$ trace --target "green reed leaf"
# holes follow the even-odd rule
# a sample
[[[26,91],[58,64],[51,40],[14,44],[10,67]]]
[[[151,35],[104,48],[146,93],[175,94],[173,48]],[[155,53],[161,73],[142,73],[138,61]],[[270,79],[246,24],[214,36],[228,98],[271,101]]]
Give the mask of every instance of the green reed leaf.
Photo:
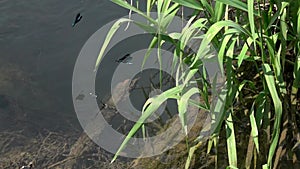
[[[94,71],[96,71],[100,63],[106,49],[111,39],[118,29],[120,28],[121,24],[133,21],[131,20],[126,18],[122,18],[120,19],[114,23],[110,30],[109,31],[104,41],[104,43],[103,43],[98,56],[96,62]]]
[[[187,128],[186,115],[188,104],[189,99],[195,94],[199,93],[199,89],[195,87],[192,87],[194,88],[189,89],[185,94],[181,96],[179,100],[177,101],[178,103],[178,107],[179,117],[181,121],[184,131],[187,136],[188,133]]]
[[[248,12],[247,3],[246,5],[243,1],[237,0],[218,0],[216,1],[221,2],[223,3],[231,6],[244,11]],[[256,11],[252,12],[256,15],[258,15],[258,12]]]
[[[269,151],[268,160],[267,165],[271,168],[272,161],[278,142],[280,131],[280,127],[282,112],[282,103],[280,100],[275,86],[276,86],[275,82],[274,77],[272,74],[272,72],[270,66],[267,64],[263,64],[263,66],[264,76],[273,102],[275,111],[275,121],[273,129],[272,140]]]
[[[227,146],[228,156],[230,168],[235,167],[237,167],[237,157],[236,146],[236,142],[234,128],[232,116],[232,112],[231,111],[229,111],[227,117],[225,121],[226,134]]]
[[[194,0],[171,0],[174,2],[179,4],[183,6],[190,7],[188,8],[199,10],[203,10],[203,9],[198,1]]]
[[[182,91],[182,86],[177,86],[175,87],[170,89],[152,98],[149,98],[146,102],[143,107],[142,114],[141,116],[131,129],[126,137],[120,146],[118,150],[115,154],[111,162],[111,163],[114,162],[119,155],[120,153],[125,147],[128,142],[140,128],[149,116],[153,114],[160,106],[162,104],[168,99],[173,98],[173,99],[178,97],[175,96]]]

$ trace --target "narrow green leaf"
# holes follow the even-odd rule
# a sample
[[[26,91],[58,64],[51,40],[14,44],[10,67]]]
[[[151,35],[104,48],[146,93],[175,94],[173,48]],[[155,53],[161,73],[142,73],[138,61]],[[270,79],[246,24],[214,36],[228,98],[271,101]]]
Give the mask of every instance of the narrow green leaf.
[[[198,1],[194,0],[172,0],[172,1],[181,5],[184,6],[194,9],[199,10],[203,10],[203,9]]]
[[[147,0],[147,8],[146,6],[147,10],[146,8],[147,14],[147,16],[150,17],[150,13],[153,6],[155,2],[155,0]]]
[[[225,122],[226,131],[227,145],[228,156],[230,168],[235,167],[236,169],[237,165],[237,159],[236,144],[234,128],[233,121],[232,117],[231,112],[228,112],[228,114],[227,118]]]
[[[262,124],[262,120],[265,112],[265,107],[266,103],[265,92],[261,92],[257,97],[255,101],[256,105],[257,103],[256,116],[255,114],[256,123],[258,127],[259,128],[260,128]]]
[[[252,34],[252,38],[254,43],[254,50],[256,50],[256,45],[255,36],[256,32],[255,34],[255,29],[254,14],[254,0],[249,0],[247,1],[248,7],[248,16],[249,20],[250,28]]]
[[[173,20],[176,15],[176,13],[177,13],[179,9],[179,5],[177,4],[175,4],[171,6],[164,14],[163,21],[162,19],[160,26],[161,24],[162,30],[166,32],[167,28],[168,27],[170,23],[172,23]]]
[[[222,18],[224,14],[223,15],[224,9],[224,4],[222,2],[218,2],[218,0],[215,5],[215,11],[214,9],[215,12],[213,16],[214,16],[214,22],[220,21]]]
[[[162,9],[164,1],[163,3],[163,0],[156,0],[157,4],[157,6],[158,18],[161,18],[162,16],[160,15],[163,15]],[[159,19],[159,20],[160,20],[161,19]]]
[[[281,6],[280,15],[281,13],[280,20],[280,30],[284,38],[284,40],[287,40],[287,32],[288,30],[286,20],[287,11],[286,7],[290,4],[286,2],[281,2]]]
[[[151,53],[152,49],[156,46],[158,42],[158,38],[156,37],[154,37],[150,43],[150,44],[143,59],[142,65],[141,66],[141,70],[142,70],[145,64]]]
[[[197,145],[194,146],[189,149],[188,157],[185,164],[185,169],[189,169],[190,165],[190,163],[192,159],[194,153],[202,144],[201,140]]]
[[[263,164],[265,165],[262,165],[262,169],[269,169],[268,165],[267,164]]]
[[[229,5],[244,11],[248,12],[247,3],[246,5],[243,1],[237,0],[217,0],[215,1],[221,2],[225,4]],[[258,12],[256,11],[253,12],[255,13],[253,14],[258,15]]]
[[[244,86],[245,85],[248,83],[252,90],[256,90],[256,88],[254,82],[247,80],[243,80],[240,84],[238,88],[239,93],[240,92]]]
[[[169,8],[171,1],[172,0],[165,0],[164,4],[163,2],[162,10],[161,8],[162,13],[166,13],[166,12]],[[174,4],[177,6],[178,6],[178,4]],[[167,13],[168,13],[168,12],[167,11]]]
[[[239,55],[238,56],[238,66],[239,68],[245,58],[246,54],[247,50],[248,52],[249,47],[252,43],[253,42],[253,38],[251,37],[249,37],[244,45],[243,44],[242,50],[241,50]],[[257,39],[257,36],[256,37]]]
[[[207,111],[209,111],[209,108],[207,106],[200,103],[198,102],[200,101],[195,101],[191,99],[189,99],[188,102],[189,104],[199,108],[200,109]]]
[[[167,99],[176,97],[177,94],[182,91],[182,86],[176,86],[152,98],[149,98],[146,102],[143,107],[142,114],[141,116],[131,129],[126,137],[120,146],[118,150],[114,156],[111,162],[111,163],[114,162],[119,155],[120,153],[125,147],[128,142],[133,136],[140,128],[149,116],[155,112],[160,106],[163,102],[164,103]]]
[[[196,69],[192,69],[191,71],[190,69],[184,81],[183,86],[186,86],[191,79],[193,78],[195,74],[198,70]]]
[[[199,89],[195,87],[194,87],[190,89],[177,101],[178,103],[178,107],[179,117],[181,121],[184,131],[186,135],[188,134],[187,127],[186,119],[186,115],[188,104],[188,100],[189,102],[190,96],[191,98],[194,94],[199,93]]]
[[[298,17],[297,22],[297,32],[299,36],[300,34],[300,9],[299,7],[297,14],[298,15],[297,19]]]
[[[111,39],[117,30],[118,30],[122,23],[127,22],[131,22],[132,20],[126,18],[122,18],[120,19],[113,24],[113,25],[109,31],[107,35],[101,48],[98,56],[96,62],[94,71],[96,71],[97,70],[104,53]]]
[[[206,11],[207,9],[207,13],[208,12],[210,16],[214,17],[215,16],[214,11],[212,5],[207,2],[207,0],[200,0],[200,1],[203,6]]]
[[[235,29],[228,29],[226,32],[224,37],[220,48],[218,54],[218,61],[220,69],[221,74],[224,74],[223,61],[225,52],[227,45],[231,38],[235,33],[237,33],[239,32]]]
[[[251,134],[253,138],[253,140],[255,144],[256,148],[259,154],[259,149],[258,134],[258,128],[257,126],[255,117],[254,112],[254,107],[255,103],[253,103],[250,111],[250,118],[251,130]]]
[[[133,11],[139,14],[145,18],[150,22],[154,24],[157,24],[157,22],[149,16],[148,16],[143,12],[127,3],[127,1],[119,0],[110,0],[113,2],[117,4],[118,4],[118,5]]]
[[[194,61],[190,67],[193,67],[197,60],[201,58],[207,54],[207,49],[209,45],[209,44],[216,35],[222,28],[226,26],[231,27],[235,29],[240,32],[242,32],[247,35],[250,36],[251,36],[250,32],[246,30],[238,24],[232,21],[228,20],[226,21],[220,21],[212,25],[207,32],[204,39],[203,39],[199,48],[197,52],[197,53],[196,57]],[[221,65],[220,62],[219,64]]]
[[[275,119],[272,137],[272,140],[269,151],[268,160],[267,164],[271,169],[272,161],[277,146],[280,132],[280,127],[282,112],[282,103],[279,98],[277,92],[275,85],[276,86],[275,82],[274,77],[272,74],[270,66],[267,64],[263,64],[263,69],[266,82],[274,105],[275,113]]]
[[[227,56],[231,59],[233,59],[234,52],[234,48],[236,44],[237,39],[235,38],[233,38],[232,42],[229,47],[226,53]]]
[[[293,87],[297,89],[300,88],[300,50],[299,53],[296,58],[294,68],[293,77],[294,75],[294,80]]]
[[[212,134],[217,135],[219,135],[218,134],[220,130],[221,125],[223,122],[224,116],[225,118],[225,113],[224,109],[226,104],[227,90],[228,89],[222,89],[218,96],[217,95],[217,100],[215,104],[214,108],[212,112],[212,125],[211,130]]]

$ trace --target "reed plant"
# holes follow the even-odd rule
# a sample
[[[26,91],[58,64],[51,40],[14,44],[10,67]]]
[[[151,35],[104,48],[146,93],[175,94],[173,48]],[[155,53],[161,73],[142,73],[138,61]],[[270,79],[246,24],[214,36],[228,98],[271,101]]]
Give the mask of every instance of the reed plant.
[[[96,63],[97,67],[109,42],[120,25],[130,22],[139,26],[146,31],[153,30],[153,25],[157,28],[144,59],[146,61],[152,48],[158,48],[157,56],[161,57],[160,50],[165,42],[174,46],[174,62],[189,65],[189,71],[176,76],[176,86],[155,97],[148,99],[143,108],[143,114],[130,131],[120,147],[113,160],[114,161],[130,139],[136,132],[144,127],[144,121],[168,99],[177,99],[178,111],[184,132],[187,132],[186,116],[188,104],[210,111],[211,118],[213,116],[210,138],[208,142],[208,153],[213,145],[218,151],[218,143],[226,140],[227,150],[228,168],[275,168],[279,166],[280,159],[293,159],[292,163],[297,163],[295,152],[299,147],[300,142],[299,125],[300,116],[299,111],[300,63],[300,2],[296,0],[246,0],[218,0],[214,1],[204,0],[147,0],[145,13],[140,9],[136,0],[131,4],[123,0],[111,0],[115,3],[146,18],[149,24],[138,23],[130,19],[120,19],[112,27],[105,40]],[[192,78],[203,68],[203,54],[208,47],[213,47],[216,53],[220,70],[226,77],[226,82],[217,100],[216,105],[212,108],[208,100],[210,84],[204,81],[200,87],[188,88],[189,84],[194,82]],[[192,15],[188,17],[188,22],[182,28],[182,32],[165,32],[175,16],[184,17],[182,12],[185,8],[193,11]],[[186,50],[188,42],[197,39],[202,39],[196,51]],[[186,164],[186,168],[190,168],[190,163],[197,146],[190,146]],[[205,104],[198,103],[190,97],[198,93],[206,100]],[[248,148],[243,154],[238,153],[239,144],[237,140],[243,141],[243,146]],[[149,12],[158,12],[157,18],[152,18]],[[247,135],[247,142],[240,139],[242,135]],[[226,132],[226,137],[219,137],[222,131]]]

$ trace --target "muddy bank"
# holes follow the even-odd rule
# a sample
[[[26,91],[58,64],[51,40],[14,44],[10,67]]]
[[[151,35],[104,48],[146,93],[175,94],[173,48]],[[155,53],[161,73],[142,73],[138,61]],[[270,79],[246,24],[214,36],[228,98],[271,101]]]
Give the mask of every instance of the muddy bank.
[[[33,164],[33,168],[99,168],[122,168],[126,167],[124,162],[116,163],[109,166],[110,160],[112,155],[104,151],[95,144],[82,132],[78,126],[74,126],[74,121],[72,121],[61,112],[61,103],[57,102],[56,99],[46,92],[35,83],[33,77],[16,65],[0,60],[0,125],[0,168],[7,169],[15,168],[18,169],[31,163]]]

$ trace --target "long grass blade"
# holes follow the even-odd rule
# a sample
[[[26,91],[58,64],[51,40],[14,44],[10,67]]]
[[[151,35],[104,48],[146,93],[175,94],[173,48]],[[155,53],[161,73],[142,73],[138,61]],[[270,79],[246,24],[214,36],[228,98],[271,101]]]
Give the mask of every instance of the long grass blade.
[[[196,57],[194,61],[191,65],[190,67],[193,67],[195,63],[196,65],[197,60],[205,56],[207,52],[206,52],[209,45],[209,44],[215,36],[219,33],[222,28],[226,26],[231,27],[236,30],[245,34],[249,36],[251,36],[250,32],[245,29],[238,24],[232,21],[226,20],[228,21],[220,21],[212,25],[207,32],[204,39],[203,40],[197,52],[197,53]],[[220,65],[222,64],[220,63],[219,63]]]
[[[220,93],[217,97],[218,97],[214,107],[212,107],[213,109],[211,113],[212,119],[211,133],[214,135],[218,135],[218,134],[220,130],[221,125],[225,116],[225,112],[224,110],[226,102],[227,94],[227,89],[222,89]]]
[[[228,114],[227,119],[225,121],[226,132],[227,144],[228,157],[229,161],[230,168],[234,167],[237,168],[237,159],[236,144],[234,128],[232,116],[232,112],[230,111]]]
[[[253,42],[254,46],[254,50],[256,50],[256,46],[255,35],[256,34],[255,29],[254,14],[254,0],[249,0],[247,1],[248,11],[248,16],[249,20],[250,28],[252,34],[252,38],[254,43]]]
[[[258,38],[257,33],[255,37],[249,37],[244,45],[243,44],[242,50],[241,50],[239,55],[238,56],[238,67],[240,67],[243,61],[246,57],[246,54],[248,50],[250,45],[251,45],[255,38],[256,40],[257,36]]]
[[[254,143],[257,150],[259,153],[259,149],[258,134],[258,128],[255,117],[254,107],[255,103],[253,103],[253,104],[250,111],[250,118],[251,130],[251,134],[253,138]]]
[[[199,10],[203,10],[203,9],[198,1],[192,0],[171,0],[174,2],[179,4],[183,6],[190,7],[188,8]]]
[[[248,12],[247,3],[246,5],[243,1],[237,0],[217,0],[215,1],[221,2],[225,4],[229,5],[238,9]],[[256,15],[258,15],[258,12],[256,11],[252,12]]]
[[[194,146],[189,149],[188,157],[185,164],[185,169],[189,169],[192,158],[194,153],[202,144],[201,140],[197,145]]]
[[[194,87],[190,89],[183,95],[182,96],[178,101],[178,107],[179,117],[181,121],[184,131],[186,135],[188,134],[187,127],[186,119],[186,115],[188,104],[189,99],[195,94],[199,93],[199,89]]]
[[[280,125],[282,113],[282,103],[279,98],[277,91],[275,87],[276,86],[275,82],[274,77],[272,74],[270,66],[267,64],[263,64],[263,67],[264,75],[268,88],[269,92],[270,92],[274,107],[275,111],[275,120],[272,137],[272,141],[270,146],[267,164],[271,169],[272,161],[277,146],[280,132]]]
[[[145,18],[150,22],[154,24],[157,24],[157,22],[149,16],[143,12],[127,3],[127,1],[119,0],[110,0],[113,2],[117,4],[118,5],[130,10],[135,12],[139,14]]]
[[[203,6],[206,11],[207,9],[207,13],[208,12],[210,16],[214,17],[215,16],[213,7],[211,7],[213,6],[206,1],[208,0],[200,0],[200,1]],[[215,21],[215,19],[212,20]]]
[[[240,32],[235,29],[230,29],[225,32],[225,37],[224,37],[222,42],[221,47],[219,50],[218,55],[218,61],[220,69],[221,74],[224,74],[223,61],[225,52],[227,45],[229,42],[231,38],[235,33],[239,33]]]
[[[224,4],[222,2],[218,2],[218,0],[215,5],[215,10],[214,10],[215,12],[213,16],[214,16],[214,22],[220,21],[222,18],[224,14]]]
[[[116,32],[120,27],[122,23],[125,23],[133,21],[131,20],[126,18],[122,18],[120,19],[114,23],[110,30],[109,31],[107,35],[101,48],[98,56],[96,62],[95,66],[95,70],[93,71],[96,71],[99,65],[105,51],[105,50],[107,47],[111,39]]]
[[[140,128],[148,117],[156,111],[160,106],[163,103],[168,99],[172,98],[176,98],[176,95],[182,90],[182,86],[177,86],[175,87],[170,89],[158,95],[153,98],[149,98],[144,105],[143,108],[141,117],[137,121],[129,132],[120,146],[118,150],[115,154],[111,162],[111,163],[114,162],[119,155],[120,153],[125,147],[128,142],[133,136]]]

